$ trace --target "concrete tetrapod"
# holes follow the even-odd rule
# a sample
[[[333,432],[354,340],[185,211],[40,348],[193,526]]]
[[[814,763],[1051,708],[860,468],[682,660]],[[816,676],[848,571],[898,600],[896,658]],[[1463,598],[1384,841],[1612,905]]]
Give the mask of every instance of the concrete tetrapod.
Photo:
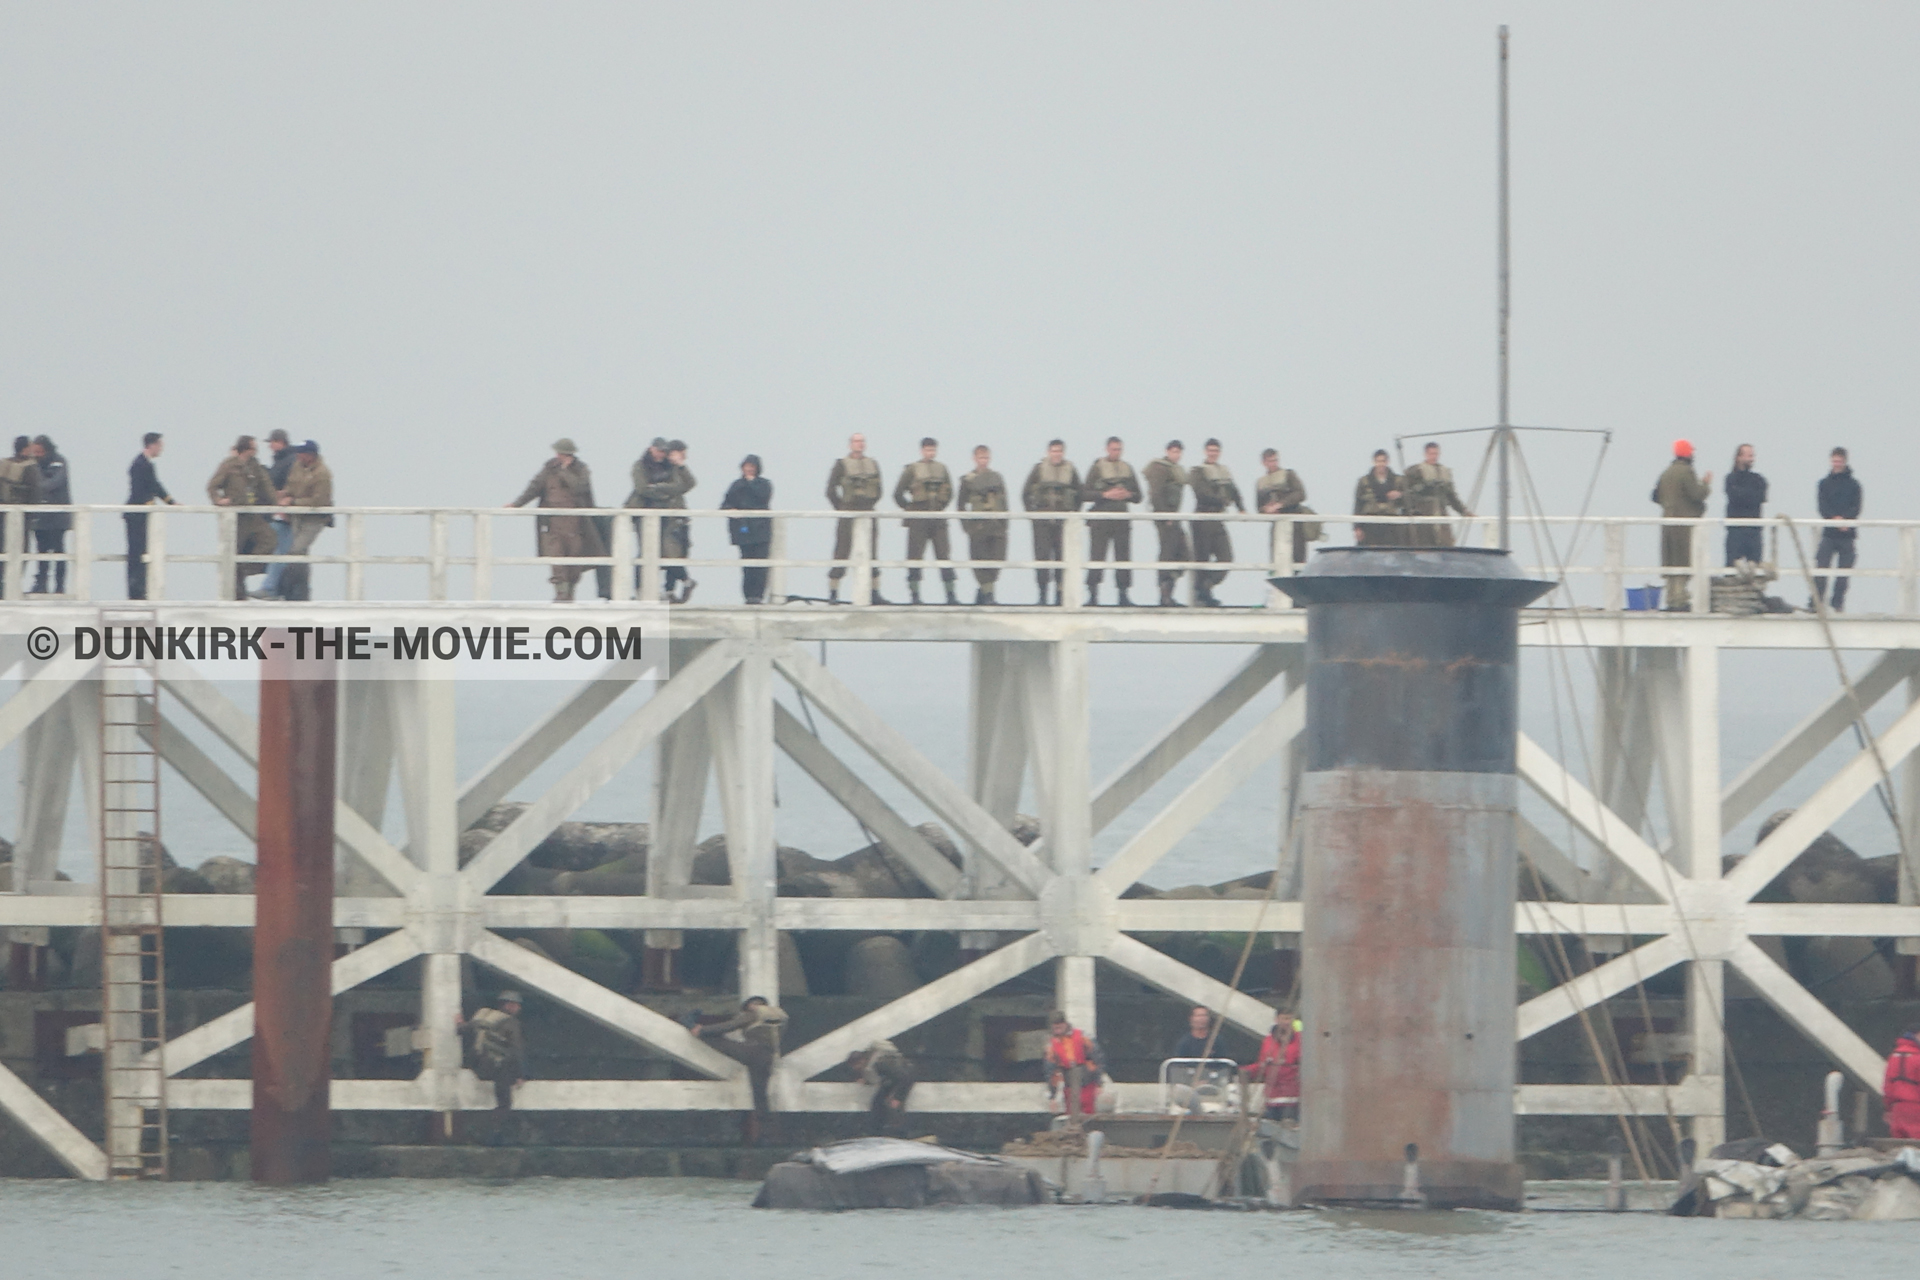
[[[1410,1149],[1418,1148],[1418,1192],[1431,1207],[1520,1207],[1520,1169],[1514,1158],[1516,1044],[1514,907],[1518,610],[1552,585],[1527,579],[1503,551],[1356,547],[1324,550],[1301,575],[1273,582],[1308,610],[1306,756],[1300,803],[1303,856],[1302,1017],[1304,1021],[1301,1154],[1294,1181],[1295,1202],[1406,1202]]]

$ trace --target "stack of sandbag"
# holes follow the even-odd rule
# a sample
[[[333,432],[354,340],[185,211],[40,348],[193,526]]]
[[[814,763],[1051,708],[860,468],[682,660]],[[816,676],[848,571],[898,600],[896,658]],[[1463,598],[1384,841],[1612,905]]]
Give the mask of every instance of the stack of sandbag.
[[[1799,1218],[1813,1220],[1920,1220],[1920,1149],[1906,1148],[1888,1152],[1859,1147],[1803,1160],[1782,1143],[1755,1150],[1756,1142],[1717,1147],[1713,1156],[1697,1162],[1673,1212],[1725,1218]]]

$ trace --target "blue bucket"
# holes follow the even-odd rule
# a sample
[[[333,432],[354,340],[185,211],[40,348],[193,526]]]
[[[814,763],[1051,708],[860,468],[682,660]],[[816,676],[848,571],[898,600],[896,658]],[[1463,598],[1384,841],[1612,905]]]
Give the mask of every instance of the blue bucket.
[[[1659,585],[1626,589],[1627,607],[1628,611],[1658,611],[1660,607],[1660,599],[1662,590]]]

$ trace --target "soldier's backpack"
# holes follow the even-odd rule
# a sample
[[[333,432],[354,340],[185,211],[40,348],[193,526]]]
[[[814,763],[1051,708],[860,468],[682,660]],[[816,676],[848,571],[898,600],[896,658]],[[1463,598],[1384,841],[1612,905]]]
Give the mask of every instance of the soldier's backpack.
[[[512,1056],[513,1043],[506,1029],[511,1016],[496,1009],[484,1008],[475,1013],[470,1022],[473,1028],[473,1052],[476,1074],[486,1078],[489,1071],[496,1072],[508,1064]]]
[[[1302,521],[1296,526],[1302,529],[1304,540],[1311,542],[1323,540],[1327,537],[1323,522],[1315,521]],[[1314,509],[1303,503],[1297,505],[1294,509],[1294,514],[1317,514]]]
[[[0,459],[0,504],[13,505],[34,503],[38,496],[34,486],[28,483],[29,476],[35,465],[32,461],[16,458]]]

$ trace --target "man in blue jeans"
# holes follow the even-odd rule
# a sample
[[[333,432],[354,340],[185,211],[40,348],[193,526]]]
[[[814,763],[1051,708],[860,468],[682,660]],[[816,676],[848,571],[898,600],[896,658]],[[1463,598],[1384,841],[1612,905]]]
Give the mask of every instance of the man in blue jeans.
[[[296,457],[287,430],[276,429],[267,436],[271,455],[269,475],[276,498],[285,491],[287,479]],[[274,554],[280,556],[291,555],[293,540],[293,525],[289,519],[277,516],[272,518],[270,524],[276,539]],[[281,579],[287,567],[286,561],[271,564],[256,598],[273,598],[278,596]]]

